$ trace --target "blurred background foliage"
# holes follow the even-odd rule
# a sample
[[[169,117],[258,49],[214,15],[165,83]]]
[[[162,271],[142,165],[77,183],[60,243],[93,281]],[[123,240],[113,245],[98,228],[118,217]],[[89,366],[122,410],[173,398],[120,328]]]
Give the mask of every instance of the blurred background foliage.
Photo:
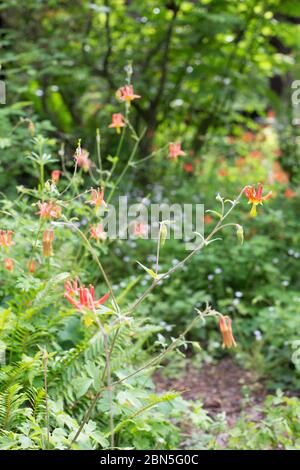
[[[299,23],[300,7],[296,1],[264,0],[224,1],[220,0],[144,2],[132,1],[29,1],[22,3],[11,0],[2,2],[0,9],[2,78],[7,82],[7,106],[1,108],[1,135],[5,161],[15,161],[16,156],[6,138],[20,116],[29,117],[39,126],[52,132],[55,137],[64,139],[69,148],[73,149],[79,136],[91,149],[97,127],[105,128],[109,123],[109,116],[117,107],[113,92],[124,83],[124,68],[128,62],[133,62],[135,87],[144,100],[134,102],[134,123],[139,132],[146,126],[147,132],[140,151],[147,154],[154,146],[183,136],[184,145],[193,156],[205,151],[217,137],[241,132],[241,126],[254,127],[253,118],[261,118],[269,109],[276,110],[281,130],[280,135],[285,152],[285,165],[292,175],[295,171],[295,132],[291,129],[290,84],[299,71]],[[115,142],[115,134],[107,131],[106,149],[110,154]],[[17,129],[15,137],[24,141],[23,129]]]
[[[232,318],[239,348],[234,354],[242,366],[253,370],[269,389],[299,390],[300,362],[293,359],[300,331],[299,223],[300,195],[299,109],[291,104],[292,82],[300,78],[300,3],[295,0],[263,0],[139,1],[131,0],[75,1],[4,0],[0,7],[1,80],[6,81],[7,105],[0,105],[0,191],[8,196],[14,195],[18,186],[36,185],[36,175],[27,157],[33,147],[32,136],[41,134],[47,137],[48,152],[72,171],[74,164],[73,154],[79,138],[96,162],[96,128],[101,130],[103,155],[115,155],[119,139],[113,129],[108,129],[112,113],[119,112],[120,106],[115,97],[115,90],[124,84],[127,64],[132,62],[134,90],[143,98],[132,103],[131,120],[140,134],[146,128],[145,137],[139,148],[140,159],[169,142],[181,141],[186,156],[174,164],[164,155],[149,159],[124,181],[122,190],[134,201],[146,198],[155,202],[200,202],[212,209],[216,193],[232,198],[247,184],[263,182],[275,197],[259,208],[257,220],[250,219],[245,201],[237,211],[239,223],[245,227],[245,244],[239,247],[233,233],[224,234],[223,242],[209,247],[194,258],[189,266],[159,287],[137,311],[140,339],[128,360],[135,363],[142,347],[143,353],[165,342],[164,336],[179,334],[193,316],[195,306],[199,308],[207,301]],[[6,327],[9,346],[21,343],[13,358],[16,362],[25,354],[31,356],[36,353],[35,334],[48,338],[47,348],[62,351],[77,347],[85,335],[79,322],[60,312],[52,320],[38,317],[35,332],[29,323],[30,309],[18,329],[14,322]],[[1,283],[1,297],[18,313],[23,313],[40,288],[45,288],[47,274],[57,275],[61,266],[58,261],[63,259],[67,269],[80,254],[80,269],[86,270],[88,282],[102,282],[90,269],[88,254],[81,253],[75,235],[59,239],[56,256],[35,278],[26,279],[14,273],[7,284]],[[138,272],[135,259],[150,267],[156,250],[154,242],[146,240],[115,241],[108,247],[105,243],[97,248],[118,292],[133,282],[134,289],[127,294],[128,303],[149,283],[148,276],[135,280]],[[218,360],[223,354],[218,333],[208,326],[191,333],[190,339],[202,345],[199,363]],[[132,440],[121,442],[139,447],[156,446],[151,433],[163,433],[163,445],[178,446],[177,435],[171,440],[169,425],[155,431],[156,420],[149,415],[149,441],[141,443],[140,423],[135,424]],[[185,255],[184,242],[171,240],[166,242],[161,255],[161,273]],[[286,420],[293,422],[300,406],[297,400],[277,399],[281,406],[290,406]],[[34,232],[29,220],[18,226],[17,212],[10,228],[25,236],[28,226]],[[259,428],[260,444],[251,424],[250,446],[265,445],[265,430]],[[239,448],[239,436],[246,432],[243,422],[231,437],[232,448]],[[269,422],[278,422],[270,400],[266,404]],[[130,151],[130,143],[124,145],[120,159],[125,162]],[[53,372],[56,381],[62,380],[64,363],[62,358],[61,369]],[[125,333],[120,342],[120,350],[130,349]],[[212,216],[205,217],[207,231],[213,222]],[[77,184],[87,184],[87,178],[81,174]],[[145,328],[142,322],[150,317],[152,325]],[[25,211],[28,200],[22,200],[20,210]],[[10,203],[6,200],[3,208],[10,210]],[[19,244],[24,255],[29,248]],[[106,407],[105,402],[99,404],[99,412]],[[75,398],[67,396],[65,401],[72,403]],[[78,417],[84,407],[80,401]],[[130,413],[120,407],[119,414]],[[49,170],[59,167],[57,161]],[[282,429],[275,431],[283,438]],[[159,331],[157,343],[152,344]]]

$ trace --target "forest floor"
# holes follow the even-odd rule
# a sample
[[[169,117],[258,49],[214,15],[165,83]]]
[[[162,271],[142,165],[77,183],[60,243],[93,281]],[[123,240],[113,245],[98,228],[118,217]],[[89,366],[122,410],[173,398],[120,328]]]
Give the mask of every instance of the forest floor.
[[[232,427],[240,416],[243,410],[254,419],[260,418],[255,413],[253,408],[263,402],[267,393],[263,384],[257,380],[256,373],[243,369],[230,358],[225,358],[214,364],[204,364],[200,370],[197,368],[187,359],[185,367],[181,374],[176,377],[165,377],[161,371],[155,372],[154,379],[158,393],[168,390],[177,391],[182,393],[183,398],[194,401],[199,399],[203,402],[204,408],[212,418],[221,412],[225,412],[228,425]]]

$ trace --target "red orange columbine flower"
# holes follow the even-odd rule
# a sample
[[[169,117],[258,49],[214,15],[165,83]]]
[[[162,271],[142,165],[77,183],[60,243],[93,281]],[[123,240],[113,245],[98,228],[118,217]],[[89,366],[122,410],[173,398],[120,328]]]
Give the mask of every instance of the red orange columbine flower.
[[[65,291],[64,296],[69,303],[79,311],[86,309],[94,311],[108,299],[110,294],[109,292],[99,299],[95,301],[94,286],[89,284],[89,287],[82,286],[78,288],[77,281],[70,282],[65,284]]]
[[[90,228],[90,234],[91,238],[92,238],[98,241],[98,240],[102,240],[102,241],[106,240],[107,236],[107,233],[104,231],[103,224],[100,223],[96,225],[92,225]]]
[[[256,159],[261,159],[263,156],[262,152],[258,150],[255,150],[251,151],[249,155],[250,155],[251,158]]]
[[[81,148],[80,142],[76,149],[74,157],[75,159],[76,164],[80,167],[86,172],[88,172],[92,166],[92,162],[89,158],[89,152],[86,150]]]
[[[12,272],[14,268],[14,263],[13,259],[9,258],[6,258],[4,261],[4,266],[6,270]]]
[[[118,134],[121,132],[121,128],[125,127],[126,125],[126,123],[124,121],[124,117],[122,114],[118,113],[112,115],[112,123],[107,127],[111,128],[115,128]]]
[[[264,196],[262,194],[263,190],[263,186],[260,182],[257,186],[256,190],[255,187],[251,186],[247,186],[244,191],[245,194],[248,199],[248,204],[252,204],[252,207],[250,213],[251,216],[254,217],[257,215],[257,206],[258,204],[262,205],[264,200],[265,200],[269,199],[272,195],[271,191]]]
[[[172,159],[176,159],[180,156],[184,156],[185,154],[181,147],[181,143],[179,142],[175,143],[169,143],[169,157]]]
[[[143,222],[135,222],[134,225],[133,232],[135,237],[139,238],[146,237],[148,233],[148,224]]]
[[[296,196],[296,192],[290,188],[287,188],[284,193],[284,195],[287,199],[291,199],[295,197]]]
[[[60,170],[53,170],[51,174],[51,179],[53,183],[57,183],[58,182],[60,178],[61,172]]]
[[[9,248],[12,244],[13,246],[12,235],[13,234],[12,230],[0,230],[0,245],[6,248]]]
[[[69,295],[74,296],[78,295],[79,292],[78,281],[79,280],[76,279],[72,280],[66,281],[64,285],[65,289],[65,290]]]
[[[89,201],[90,204],[96,206],[94,207],[98,207],[102,205],[106,206],[106,202],[104,200],[104,188],[100,188],[96,189],[92,188],[91,191],[91,201]]]
[[[36,213],[39,214],[41,218],[48,219],[52,219],[59,218],[61,215],[61,207],[51,202],[43,202],[39,201],[38,203],[39,211]]]
[[[193,173],[194,169],[193,164],[191,163],[185,163],[183,167],[184,171],[187,173]]]
[[[223,341],[223,347],[226,348],[236,347],[236,343],[234,338],[233,335],[231,324],[231,320],[228,316],[224,316],[222,315],[219,320],[219,327],[222,335]]]
[[[126,102],[130,105],[130,104],[132,100],[141,98],[141,96],[139,95],[134,94],[133,86],[131,85],[126,85],[124,86],[119,88],[116,93],[116,96],[119,101]]]
[[[211,224],[213,222],[213,218],[208,214],[207,214],[205,215],[204,216],[204,224]]]

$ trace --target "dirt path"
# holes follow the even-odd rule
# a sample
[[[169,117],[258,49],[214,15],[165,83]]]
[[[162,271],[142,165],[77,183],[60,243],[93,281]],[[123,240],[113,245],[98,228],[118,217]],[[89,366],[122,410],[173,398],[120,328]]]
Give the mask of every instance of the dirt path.
[[[223,411],[226,412],[228,423],[231,427],[239,416],[242,409],[243,399],[248,392],[250,399],[248,405],[250,409],[264,400],[266,393],[262,384],[258,382],[254,372],[250,372],[243,369],[239,366],[230,358],[224,358],[216,364],[205,364],[200,370],[195,368],[188,360],[182,374],[177,378],[165,378],[159,370],[154,377],[158,392],[173,390],[181,391],[184,398],[190,400],[202,399],[204,407],[212,416]]]

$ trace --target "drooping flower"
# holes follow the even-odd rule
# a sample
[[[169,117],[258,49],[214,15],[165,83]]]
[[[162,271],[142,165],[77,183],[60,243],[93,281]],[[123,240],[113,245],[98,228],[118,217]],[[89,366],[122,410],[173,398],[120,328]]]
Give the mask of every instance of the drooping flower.
[[[254,133],[249,131],[250,132],[245,132],[242,136],[242,138],[243,142],[248,143],[249,143],[255,140],[255,135]]]
[[[66,293],[67,293],[72,296],[75,296],[79,294],[78,280],[76,279],[74,280],[72,280],[66,281],[64,285]]]
[[[183,166],[184,171],[187,173],[193,173],[194,169],[193,164],[191,163],[185,163]]]
[[[61,215],[61,207],[54,203],[50,202],[43,202],[39,201],[38,203],[39,211],[36,213],[39,214],[41,218],[48,219],[52,219],[59,218]]]
[[[51,174],[51,179],[53,183],[57,183],[58,182],[60,178],[61,172],[60,170],[53,170]]]
[[[10,247],[12,244],[13,246],[12,235],[13,234],[12,230],[0,230],[0,245],[6,248]]]
[[[106,206],[106,202],[104,200],[104,188],[100,188],[96,189],[92,188],[91,193],[91,201],[89,201],[90,204],[96,206],[94,207],[98,207],[102,205]]]
[[[13,259],[9,258],[6,258],[4,261],[4,263],[5,269],[11,272],[13,271],[14,267],[14,263]]]
[[[176,159],[180,156],[184,156],[185,154],[185,153],[181,148],[181,143],[179,142],[175,143],[169,143],[169,157],[172,159]]]
[[[207,215],[204,215],[204,224],[211,224],[213,221],[212,215],[211,217],[209,214],[205,214]]]
[[[28,266],[28,270],[30,273],[34,273],[36,269],[35,259],[34,261],[33,259],[29,261]]]
[[[218,174],[220,177],[224,177],[228,176],[228,169],[226,168],[221,168],[220,170],[219,168]]]
[[[121,128],[125,127],[126,125],[126,123],[124,121],[124,117],[123,115],[119,113],[116,113],[112,115],[112,123],[107,127],[111,128],[115,128],[118,134],[121,132]]]
[[[80,167],[86,172],[88,172],[92,166],[92,162],[89,158],[89,152],[81,147],[81,146],[80,142],[79,142],[74,155],[75,161],[78,166],[79,167]]]
[[[91,238],[92,238],[98,241],[98,240],[102,240],[102,241],[106,240],[107,236],[107,234],[104,230],[103,225],[102,223],[98,223],[100,224],[90,226],[90,230]]]
[[[134,225],[133,232],[135,237],[139,238],[146,237],[148,233],[148,224],[143,222],[135,222]]]
[[[244,191],[245,194],[248,199],[248,204],[252,204],[252,207],[250,213],[251,216],[254,217],[257,215],[257,206],[258,204],[262,205],[264,200],[265,200],[269,199],[272,195],[271,191],[264,196],[262,194],[263,190],[263,186],[260,182],[257,186],[256,190],[255,187],[251,186],[247,186]]]
[[[53,246],[54,234],[53,230],[46,230],[43,232],[42,245],[43,251],[43,255],[44,257],[48,257],[52,256],[53,252]]]
[[[132,100],[141,98],[141,96],[139,95],[134,94],[133,86],[131,85],[126,85],[124,86],[119,88],[116,93],[116,96],[119,101],[126,102],[130,105],[130,104]]]
[[[219,327],[222,335],[223,341],[223,347],[226,348],[236,347],[236,343],[234,338],[233,335],[231,324],[231,320],[228,316],[224,316],[222,315],[219,320]]]
[[[284,193],[284,195],[287,199],[291,199],[295,197],[296,196],[296,192],[290,188],[287,188]]]
[[[235,162],[235,166],[237,167],[241,167],[245,165],[246,164],[246,160],[245,158],[241,156],[241,157],[238,158]]]
[[[263,156],[262,152],[258,150],[255,150],[251,151],[249,155],[250,155],[251,158],[256,159],[261,159]]]
[[[69,303],[73,306],[79,311],[86,309],[94,311],[108,299],[110,294],[109,292],[99,299],[95,301],[94,286],[89,284],[89,287],[82,286],[77,289],[77,281],[76,284],[76,288],[69,289],[70,285],[65,286],[66,290],[64,296]]]
[[[287,184],[289,181],[289,177],[288,173],[283,170],[279,162],[275,162],[273,165],[273,170],[270,176],[270,181],[273,182],[275,181],[281,184]]]
[[[269,124],[273,124],[276,120],[276,114],[274,110],[269,110],[267,113],[266,123]]]

